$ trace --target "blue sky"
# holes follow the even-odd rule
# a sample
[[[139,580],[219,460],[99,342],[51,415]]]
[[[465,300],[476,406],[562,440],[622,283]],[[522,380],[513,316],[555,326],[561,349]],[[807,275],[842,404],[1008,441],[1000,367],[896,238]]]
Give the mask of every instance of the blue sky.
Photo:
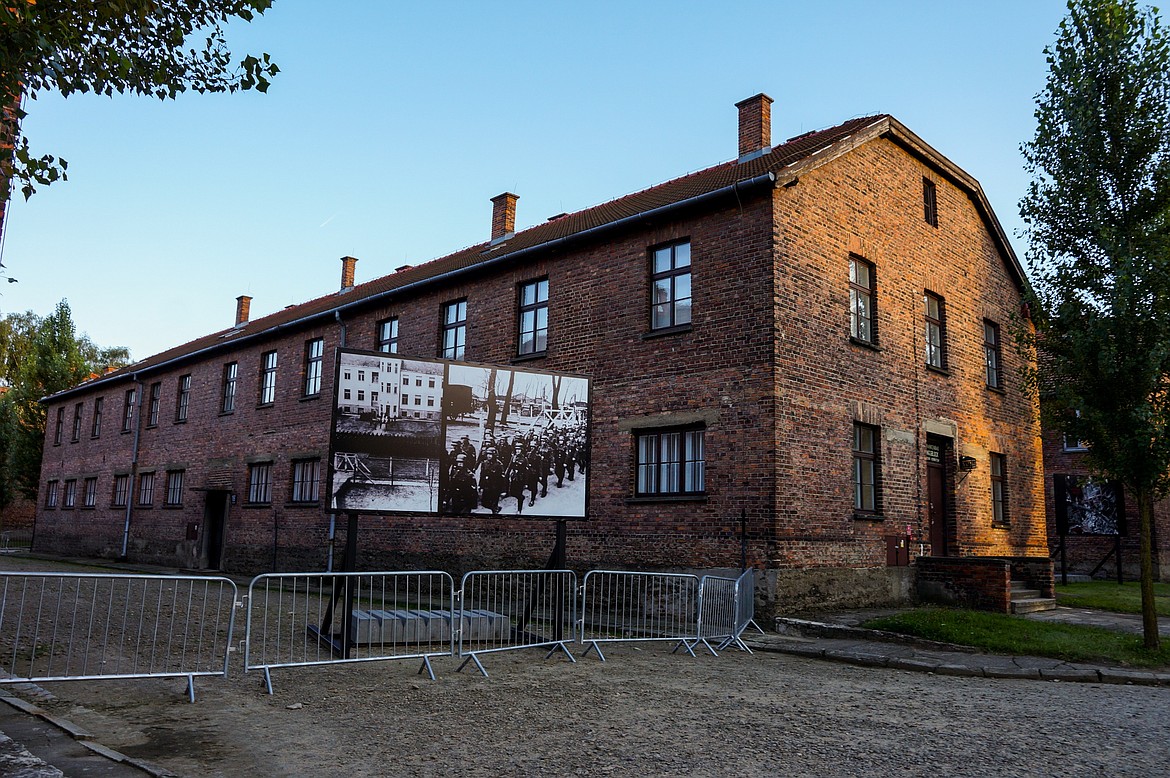
[[[342,255],[356,256],[359,283],[487,239],[492,196],[508,190],[519,194],[517,227],[524,228],[735,157],[737,101],[763,91],[773,97],[773,142],[862,115],[888,112],[979,180],[1022,259],[1025,252],[1017,206],[1028,182],[1018,147],[1034,133],[1034,98],[1047,76],[1044,54],[1066,10],[1062,0],[825,0],[818,2],[526,2],[488,3],[277,0],[268,14],[228,31],[236,54],[269,52],[283,70],[267,94],[187,95],[166,103],[146,98],[43,95],[29,104],[25,129],[36,150],[68,159],[70,180],[44,189],[26,203],[18,194],[8,218],[2,259],[17,282],[0,288],[0,313],[29,310],[46,315],[62,297],[69,300],[77,326],[102,346],[125,345],[139,359],[233,324],[236,296],[251,294],[253,319],[337,289]]]

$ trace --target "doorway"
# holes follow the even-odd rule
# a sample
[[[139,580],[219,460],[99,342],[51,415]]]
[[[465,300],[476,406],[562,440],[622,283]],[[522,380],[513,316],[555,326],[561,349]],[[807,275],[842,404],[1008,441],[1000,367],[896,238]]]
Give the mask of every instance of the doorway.
[[[951,440],[942,436],[927,435],[926,451],[928,486],[928,506],[929,536],[932,556],[950,556],[953,552],[953,534],[948,522],[952,503],[948,469],[953,445]]]
[[[230,493],[225,490],[213,490],[206,493],[204,524],[204,544],[202,557],[204,561],[204,568],[212,570],[219,570],[221,565],[225,526],[230,502]]]

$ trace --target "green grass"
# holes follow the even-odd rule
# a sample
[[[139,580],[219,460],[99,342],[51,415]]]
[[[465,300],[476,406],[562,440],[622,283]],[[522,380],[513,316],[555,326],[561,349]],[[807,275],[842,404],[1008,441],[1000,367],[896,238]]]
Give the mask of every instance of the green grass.
[[[1139,582],[1127,582],[1121,585],[1114,581],[1093,581],[1082,583],[1072,583],[1064,586],[1056,585],[1057,604],[1067,607],[1097,609],[1123,613],[1141,614],[1141,595]],[[1170,616],[1170,583],[1154,583],[1155,602],[1157,613],[1161,616]]]
[[[863,625],[867,628],[884,630],[926,639],[974,647],[990,653],[1051,657],[1074,662],[1084,662],[1143,667],[1170,667],[1170,640],[1163,640],[1161,650],[1151,651],[1144,648],[1141,635],[1121,633],[1099,628],[1031,620],[1003,614],[940,608],[919,608],[888,617],[871,620]]]

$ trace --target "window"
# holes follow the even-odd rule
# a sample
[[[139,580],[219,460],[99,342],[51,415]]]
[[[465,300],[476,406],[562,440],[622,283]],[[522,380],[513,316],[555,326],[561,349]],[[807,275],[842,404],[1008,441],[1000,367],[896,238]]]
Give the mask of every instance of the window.
[[[249,480],[248,503],[271,503],[271,463],[256,463],[249,466]]]
[[[938,224],[937,199],[936,187],[934,183],[925,177],[923,179],[923,194],[924,216],[926,222],[932,226],[937,228]]]
[[[877,513],[879,509],[879,485],[878,450],[877,443],[879,436],[878,428],[855,422],[853,432],[853,451],[854,511],[865,513]]]
[[[941,370],[946,370],[945,335],[944,302],[941,297],[930,292],[925,292],[924,297],[926,364],[930,367]]]
[[[231,362],[224,365],[221,398],[221,413],[234,413],[236,393],[238,372],[238,362]]]
[[[164,505],[169,506],[181,506],[183,499],[183,492],[184,470],[172,470],[167,472],[166,491],[164,501]]]
[[[146,472],[139,475],[139,494],[138,501],[140,506],[149,506],[153,504],[154,486],[155,474],[152,472]]]
[[[72,443],[80,440],[82,423],[83,403],[76,403],[71,436]]]
[[[161,390],[161,382],[151,384],[150,393],[147,427],[154,427],[158,424]]]
[[[127,505],[129,500],[130,482],[130,476],[125,474],[114,476],[114,486],[112,503],[114,507],[123,507]]]
[[[64,406],[57,409],[55,430],[54,437],[54,445],[60,445],[62,441],[64,417],[65,411]]]
[[[983,323],[984,333],[984,346],[986,369],[986,380],[988,388],[1002,389],[1002,380],[1000,336],[999,326],[991,321],[985,319]]]
[[[308,460],[294,461],[292,465],[292,486],[291,501],[299,503],[308,502],[317,502],[319,498],[318,484],[320,463],[318,459]]]
[[[1090,448],[1087,441],[1070,438],[1067,433],[1063,435],[1063,448],[1065,451],[1080,452],[1086,451]],[[1081,416],[1080,408],[1073,411],[1075,418],[1079,419]]]
[[[56,508],[58,504],[59,481],[55,480],[51,480],[47,482],[46,495],[46,508]]]
[[[704,429],[699,428],[636,432],[636,494],[640,496],[702,494],[705,490]]]
[[[519,298],[519,331],[518,354],[525,355],[543,353],[547,348],[548,312],[548,279],[541,280],[521,284]]]
[[[131,389],[126,391],[125,396],[122,423],[122,432],[128,432],[132,431],[136,398],[136,389]]]
[[[870,344],[876,344],[876,322],[874,301],[875,297],[875,276],[874,267],[863,259],[856,257],[850,257],[849,266],[850,322],[850,334],[852,338]]]
[[[95,476],[84,479],[83,486],[83,507],[92,508],[96,506],[97,480]]]
[[[91,427],[91,438],[99,438],[101,433],[102,416],[104,407],[104,398],[100,397],[94,399],[93,417]]]
[[[264,352],[261,358],[260,387],[259,404],[268,405],[274,403],[275,399],[276,378],[278,355],[276,351]]]
[[[398,318],[394,317],[378,322],[377,327],[377,350],[388,353],[398,353]]]
[[[1007,486],[1006,479],[1006,463],[1004,455],[997,453],[990,453],[990,468],[992,515],[993,525],[1006,525],[1008,521]]]
[[[190,399],[191,385],[191,375],[187,374],[180,377],[178,381],[176,405],[176,422],[185,422],[187,419]]]
[[[467,305],[466,299],[445,304],[444,308],[441,356],[446,359],[463,359],[465,354]]]
[[[651,327],[656,330],[685,325],[691,323],[691,254],[689,241],[655,249],[652,253]]]
[[[307,341],[305,350],[304,381],[304,396],[308,397],[319,395],[321,390],[323,363],[323,356],[324,342],[323,337]]]
[[[75,508],[76,492],[76,481],[72,479],[65,480],[63,502],[63,508]]]

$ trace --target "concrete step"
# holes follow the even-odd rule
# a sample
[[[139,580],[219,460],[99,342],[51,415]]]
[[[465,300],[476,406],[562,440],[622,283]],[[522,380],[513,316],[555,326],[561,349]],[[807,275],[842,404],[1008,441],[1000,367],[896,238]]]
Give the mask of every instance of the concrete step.
[[[1028,589],[1020,588],[1018,589],[1013,587],[1010,592],[1010,596],[1013,601],[1020,600],[1024,600],[1037,598],[1041,596],[1041,591],[1038,589]]]
[[[1055,598],[1049,598],[1033,597],[1025,599],[1013,599],[1011,603],[1012,613],[1017,614],[1029,613],[1041,611],[1055,610],[1057,606]]]

